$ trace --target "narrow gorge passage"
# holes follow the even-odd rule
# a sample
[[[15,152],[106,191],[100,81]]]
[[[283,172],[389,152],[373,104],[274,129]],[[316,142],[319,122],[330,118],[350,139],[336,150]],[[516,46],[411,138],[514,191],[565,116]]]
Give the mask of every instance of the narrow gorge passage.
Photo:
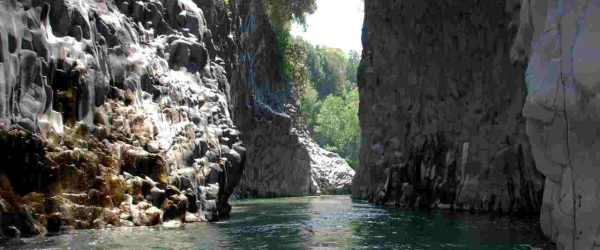
[[[599,110],[597,97],[600,68],[600,0],[113,0],[0,0],[0,248],[64,248],[74,244],[84,248],[255,249],[358,248],[408,249],[594,249],[600,246],[600,205],[598,164]]]

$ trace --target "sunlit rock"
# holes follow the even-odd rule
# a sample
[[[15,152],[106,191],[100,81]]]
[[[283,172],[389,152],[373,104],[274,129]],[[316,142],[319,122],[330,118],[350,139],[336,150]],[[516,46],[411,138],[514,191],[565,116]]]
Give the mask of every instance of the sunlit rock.
[[[225,64],[215,64],[214,58],[228,48],[206,48],[214,45],[212,39],[229,39],[230,27],[211,34],[203,12],[211,12],[211,21],[225,23],[211,26],[225,27],[228,20],[215,20],[215,11],[225,16],[224,9],[202,9],[190,0],[160,1],[57,1],[3,1],[0,5],[0,146],[5,153],[0,159],[0,168],[2,232],[17,236],[31,236],[45,231],[62,232],[83,228],[106,228],[114,226],[153,226],[172,219],[191,222],[204,221],[205,211],[213,221],[226,216],[230,210],[228,199],[241,177],[245,156],[239,132],[231,120],[230,85],[224,67],[231,67],[231,59]],[[194,164],[203,157],[207,167],[216,164],[220,170],[213,174],[212,201],[207,203],[196,191],[209,184]],[[220,150],[237,145],[227,152]],[[229,49],[234,50],[232,42]]]

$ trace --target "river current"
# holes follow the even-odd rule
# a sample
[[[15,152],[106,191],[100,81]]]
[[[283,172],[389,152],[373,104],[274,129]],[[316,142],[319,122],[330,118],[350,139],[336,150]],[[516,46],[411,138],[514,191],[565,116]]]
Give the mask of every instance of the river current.
[[[190,224],[175,228],[124,228],[101,230],[81,230],[74,233],[51,237],[38,237],[10,242],[5,248],[38,249],[437,249],[554,249],[553,245],[543,238],[535,218],[518,218],[507,216],[496,216],[449,212],[436,210],[428,212],[396,209],[376,206],[360,201],[352,201],[349,196],[321,196],[311,197],[243,200],[234,202],[231,218],[215,223]]]

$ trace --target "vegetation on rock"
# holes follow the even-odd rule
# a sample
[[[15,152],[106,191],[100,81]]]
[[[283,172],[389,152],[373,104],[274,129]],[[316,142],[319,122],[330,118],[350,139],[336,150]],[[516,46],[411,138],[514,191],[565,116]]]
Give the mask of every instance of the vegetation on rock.
[[[314,46],[308,42],[299,38],[294,38],[290,32],[291,24],[295,22],[301,25],[305,25],[306,15],[315,11],[317,3],[313,0],[292,1],[276,0],[265,0],[263,4],[272,26],[277,33],[277,43],[279,51],[279,72],[289,88],[300,96],[299,101],[300,114],[307,125],[316,142],[346,159],[351,166],[355,167],[358,163],[358,151],[360,139],[360,128],[358,124],[358,94],[356,88],[356,75],[360,57],[359,52],[351,51],[348,55],[340,49],[321,46]]]
[[[295,84],[300,96],[300,113],[318,144],[329,150],[337,153],[347,160],[350,165],[354,167],[358,165],[358,152],[360,141],[360,127],[358,121],[358,108],[359,100],[356,85],[356,75],[360,59],[358,52],[352,51],[347,55],[340,49],[323,46],[314,46],[306,41],[295,37],[287,46],[285,50],[285,71]]]

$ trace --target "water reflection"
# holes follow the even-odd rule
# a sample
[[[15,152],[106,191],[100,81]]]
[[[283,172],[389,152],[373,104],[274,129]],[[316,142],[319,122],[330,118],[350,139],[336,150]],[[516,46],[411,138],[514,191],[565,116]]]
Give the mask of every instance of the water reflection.
[[[41,237],[22,241],[5,243],[5,247],[29,249],[167,249],[373,249],[530,249],[534,247],[542,249],[553,249],[552,245],[542,239],[534,218],[526,220],[509,217],[493,217],[482,215],[455,214],[442,211],[425,212],[401,211],[374,206],[360,202],[354,202],[347,196],[314,197],[248,200],[235,203],[231,219],[217,223],[189,225],[177,229],[155,228],[142,228],[87,231],[79,231],[75,234],[52,237]]]

